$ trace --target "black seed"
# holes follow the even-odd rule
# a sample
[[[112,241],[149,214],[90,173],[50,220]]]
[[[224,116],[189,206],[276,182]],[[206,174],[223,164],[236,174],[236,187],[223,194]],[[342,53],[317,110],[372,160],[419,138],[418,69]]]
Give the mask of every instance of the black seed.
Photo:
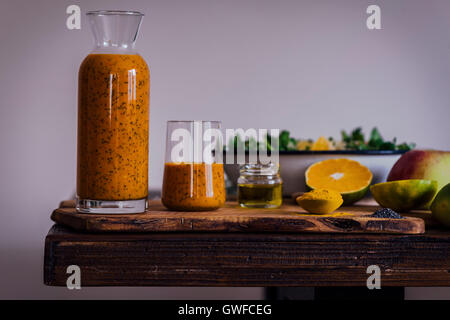
[[[369,217],[378,218],[384,218],[399,219],[403,219],[406,218],[402,216],[396,212],[391,209],[387,208],[382,208],[372,213],[374,214],[369,215]]]

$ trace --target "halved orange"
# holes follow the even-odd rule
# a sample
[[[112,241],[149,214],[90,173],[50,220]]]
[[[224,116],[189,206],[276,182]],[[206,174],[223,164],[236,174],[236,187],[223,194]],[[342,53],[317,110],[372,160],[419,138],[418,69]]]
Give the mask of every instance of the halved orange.
[[[344,205],[349,205],[363,198],[366,194],[373,177],[369,169],[357,161],[344,158],[337,159],[331,159],[320,161],[309,166],[305,173],[306,185],[311,189],[330,189],[340,192],[344,201]]]

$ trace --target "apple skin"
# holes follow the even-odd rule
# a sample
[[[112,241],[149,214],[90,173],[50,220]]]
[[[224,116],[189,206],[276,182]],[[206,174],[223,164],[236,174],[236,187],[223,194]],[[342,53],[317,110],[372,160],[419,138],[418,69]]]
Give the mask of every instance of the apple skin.
[[[435,219],[445,226],[450,227],[450,183],[449,185],[444,186],[441,190],[436,196],[431,206],[432,215],[434,219]]]
[[[388,176],[387,181],[392,181],[410,179],[417,179],[436,180],[438,184],[438,191],[450,182],[450,151],[426,150],[411,150],[402,155],[392,168]]]

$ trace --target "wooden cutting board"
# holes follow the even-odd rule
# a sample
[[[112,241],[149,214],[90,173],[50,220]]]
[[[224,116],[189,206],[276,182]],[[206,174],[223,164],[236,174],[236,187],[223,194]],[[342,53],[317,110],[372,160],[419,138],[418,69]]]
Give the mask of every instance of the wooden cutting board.
[[[233,201],[216,211],[200,212],[177,212],[169,211],[158,201],[150,201],[147,213],[116,215],[81,214],[76,212],[73,201],[64,201],[59,208],[52,213],[51,218],[55,222],[83,232],[103,233],[108,232],[228,232],[320,232],[343,233],[383,233],[416,234],[424,233],[425,229],[424,219],[416,217],[405,217],[405,219],[397,219],[373,218],[367,217],[380,207],[374,206],[357,206],[343,207],[330,215],[315,215],[309,214],[296,204],[284,204],[280,209],[248,209],[239,207]]]

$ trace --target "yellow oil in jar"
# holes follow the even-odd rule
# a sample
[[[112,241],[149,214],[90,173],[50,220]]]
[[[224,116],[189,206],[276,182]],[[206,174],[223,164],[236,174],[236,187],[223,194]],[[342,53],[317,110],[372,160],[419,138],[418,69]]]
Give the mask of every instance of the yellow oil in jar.
[[[281,206],[282,202],[282,186],[281,182],[276,184],[238,184],[238,202],[241,207],[254,208],[277,208]]]

